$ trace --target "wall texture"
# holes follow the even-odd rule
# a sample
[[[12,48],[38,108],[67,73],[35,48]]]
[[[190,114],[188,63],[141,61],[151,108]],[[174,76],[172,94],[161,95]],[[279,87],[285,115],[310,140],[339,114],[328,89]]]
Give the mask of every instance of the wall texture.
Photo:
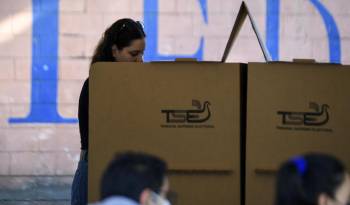
[[[177,57],[195,57],[201,60],[219,61],[222,54],[240,5],[239,0],[12,0],[0,0],[0,193],[0,204],[67,204],[70,197],[70,185],[79,157],[80,140],[77,122],[77,104],[83,80],[88,76],[89,62],[94,49],[105,28],[119,18],[128,17],[144,22],[147,38],[146,61],[157,60],[171,60]],[[313,58],[321,62],[350,64],[350,27],[347,25],[350,19],[350,3],[346,0],[246,0],[260,32],[274,60],[290,61],[294,58]],[[231,62],[265,61],[249,23],[246,22],[229,57]]]

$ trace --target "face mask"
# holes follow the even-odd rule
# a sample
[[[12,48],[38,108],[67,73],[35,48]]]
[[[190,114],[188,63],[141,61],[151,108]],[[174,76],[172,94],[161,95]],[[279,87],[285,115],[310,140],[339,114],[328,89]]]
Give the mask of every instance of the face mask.
[[[341,202],[337,200],[333,200],[335,201],[337,205],[350,205],[350,202],[344,203]]]
[[[154,205],[171,205],[171,204],[168,200],[163,197],[162,197],[156,193],[155,192],[151,192],[151,204]]]
[[[345,203],[333,198],[330,198],[329,202],[332,204],[339,205],[350,205],[350,202],[347,202]]]

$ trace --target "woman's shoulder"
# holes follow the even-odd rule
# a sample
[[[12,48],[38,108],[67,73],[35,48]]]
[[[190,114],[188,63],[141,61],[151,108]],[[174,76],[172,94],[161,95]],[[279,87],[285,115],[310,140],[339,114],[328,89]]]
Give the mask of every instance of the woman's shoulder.
[[[87,78],[84,82],[84,83],[81,90],[80,99],[83,98],[85,98],[86,95],[86,97],[88,96],[89,86],[89,78]]]
[[[82,90],[83,89],[86,88],[84,89],[88,88],[89,84],[89,76],[84,82]]]

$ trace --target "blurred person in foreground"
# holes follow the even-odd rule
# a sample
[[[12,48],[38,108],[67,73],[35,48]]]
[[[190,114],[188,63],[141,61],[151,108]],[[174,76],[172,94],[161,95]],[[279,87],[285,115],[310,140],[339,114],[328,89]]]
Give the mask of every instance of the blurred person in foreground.
[[[116,155],[115,159],[110,162],[102,177],[100,190],[101,202],[94,204],[95,205],[170,205],[170,202],[165,198],[169,190],[169,183],[166,175],[167,169],[167,164],[161,159],[155,156],[143,153],[129,152]]]
[[[311,153],[295,157],[284,163],[283,163],[278,172],[276,192],[275,205],[349,205],[350,185],[349,175],[343,164],[339,160],[332,156],[325,154],[315,153]]]

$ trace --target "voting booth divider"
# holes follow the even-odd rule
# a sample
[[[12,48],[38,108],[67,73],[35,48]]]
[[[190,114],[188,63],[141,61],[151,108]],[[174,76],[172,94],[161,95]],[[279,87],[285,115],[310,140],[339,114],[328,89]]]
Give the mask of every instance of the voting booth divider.
[[[340,159],[346,167],[350,169],[350,120],[347,116],[350,112],[350,93],[345,90],[350,87],[350,66],[304,62],[284,63],[248,63],[247,100],[247,127],[245,139],[246,143],[246,205],[273,204],[275,181],[275,175],[281,163],[294,156],[309,152],[320,152],[330,154]]]
[[[94,201],[98,199],[100,177],[107,164],[113,157],[116,152],[130,151],[140,151],[157,155],[166,160],[169,166],[171,189],[176,193],[172,203],[177,204],[236,204],[240,202],[240,95],[240,74],[245,65],[225,63],[171,62],[167,63],[98,63],[93,66],[90,81],[90,117],[89,166],[89,200]]]
[[[101,176],[107,165],[117,153],[128,151],[145,152],[159,156],[168,163],[171,194],[170,199],[173,205],[190,205],[194,204],[209,205],[215,204],[230,205],[250,205],[273,204],[275,176],[279,165],[290,157],[308,152],[322,152],[334,155],[350,167],[350,152],[349,145],[350,121],[347,116],[350,111],[350,96],[345,89],[350,87],[350,67],[346,66],[303,61],[295,62],[269,62],[270,58],[247,8],[243,2],[232,31],[221,62],[197,62],[192,60],[169,62],[131,63],[122,62],[114,63],[102,62],[93,64],[90,71],[89,110],[89,140],[88,201],[94,202],[100,199],[99,193]],[[251,21],[267,63],[225,63],[233,43],[247,15]]]

